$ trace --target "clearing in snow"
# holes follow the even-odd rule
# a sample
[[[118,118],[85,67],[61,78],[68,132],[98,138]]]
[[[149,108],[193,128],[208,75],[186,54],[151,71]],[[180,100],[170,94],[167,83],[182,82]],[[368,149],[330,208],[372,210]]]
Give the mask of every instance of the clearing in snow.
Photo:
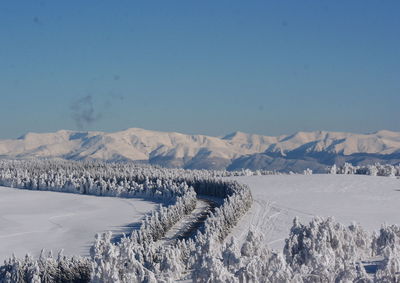
[[[250,186],[254,201],[250,210],[241,220],[232,234],[241,240],[245,237],[249,228],[258,229],[264,233],[269,247],[281,251],[284,245],[284,241],[288,236],[294,217],[298,216],[302,223],[306,223],[315,216],[332,216],[339,222],[345,225],[350,225],[353,221],[359,224],[368,231],[374,231],[379,229],[383,223],[392,224],[400,224],[399,206],[400,202],[400,180],[396,178],[359,175],[340,175],[319,174],[315,175],[280,175],[237,177],[230,178]]]
[[[88,256],[90,247],[95,239],[95,234],[111,230],[115,234],[128,233],[132,230],[132,224],[141,220],[142,216],[156,207],[156,203],[135,198],[128,199],[112,197],[103,197],[44,191],[34,191],[3,187],[0,187],[0,262],[14,254],[21,258],[27,253],[37,257],[42,249],[51,250],[56,254],[59,250],[64,249],[64,255],[77,255]]]

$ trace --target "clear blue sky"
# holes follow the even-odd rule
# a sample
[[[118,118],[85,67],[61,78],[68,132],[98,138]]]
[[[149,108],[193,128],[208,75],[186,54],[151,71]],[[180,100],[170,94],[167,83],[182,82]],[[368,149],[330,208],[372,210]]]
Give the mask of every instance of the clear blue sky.
[[[305,130],[324,130],[370,132],[381,129],[400,130],[400,1],[232,1],[187,1],[13,1],[0,1],[0,138],[15,138],[28,131],[47,132],[63,129],[76,129],[113,131],[134,127],[158,130],[221,135],[238,130],[246,132],[273,135]]]

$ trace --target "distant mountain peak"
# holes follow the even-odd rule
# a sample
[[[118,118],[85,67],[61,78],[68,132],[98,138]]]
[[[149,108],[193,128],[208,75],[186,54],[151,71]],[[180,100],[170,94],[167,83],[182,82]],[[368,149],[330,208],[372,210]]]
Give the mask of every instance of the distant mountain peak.
[[[229,140],[236,138],[241,138],[250,136],[252,134],[250,134],[243,132],[239,131],[235,131],[235,132],[229,134],[223,137],[222,139]]]
[[[380,130],[374,133],[377,135],[384,136],[398,136],[399,133],[397,132],[392,131],[388,130]]]
[[[379,161],[388,162],[400,161],[400,133],[386,130],[382,130],[372,134],[358,134],[338,132],[318,131],[309,132],[301,131],[291,135],[273,136],[266,136],[246,133],[239,131],[227,135],[221,138],[202,135],[190,135],[173,132],[165,132],[149,130],[138,128],[130,128],[121,131],[110,133],[91,131],[80,131],[62,130],[52,133],[28,133],[15,140],[0,140],[0,156],[7,158],[61,158],[77,160],[89,160],[96,159],[108,161],[139,161],[175,167],[232,169],[245,168],[258,169],[256,168],[270,169],[307,166],[316,168],[316,164],[322,168],[339,157],[341,161],[350,159],[353,154],[360,157],[355,162]]]

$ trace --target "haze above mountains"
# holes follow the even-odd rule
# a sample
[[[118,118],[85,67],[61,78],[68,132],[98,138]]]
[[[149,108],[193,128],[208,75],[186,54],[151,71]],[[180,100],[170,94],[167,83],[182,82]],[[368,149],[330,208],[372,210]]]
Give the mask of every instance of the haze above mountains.
[[[192,169],[223,169],[234,170],[244,168],[289,171],[299,171],[310,168],[320,173],[334,163],[340,164],[346,161],[356,164],[365,164],[378,162],[395,164],[400,162],[400,132],[380,131],[369,134],[359,134],[336,132],[317,131],[313,132],[298,132],[292,135],[268,136],[236,132],[223,137],[216,137],[201,135],[189,135],[178,133],[153,131],[136,128],[112,133],[98,132],[91,131],[87,132],[62,130],[54,133],[28,133],[18,139],[10,140],[0,140],[0,157],[21,159],[36,158],[59,158],[71,160],[137,161],[171,167],[180,167]]]

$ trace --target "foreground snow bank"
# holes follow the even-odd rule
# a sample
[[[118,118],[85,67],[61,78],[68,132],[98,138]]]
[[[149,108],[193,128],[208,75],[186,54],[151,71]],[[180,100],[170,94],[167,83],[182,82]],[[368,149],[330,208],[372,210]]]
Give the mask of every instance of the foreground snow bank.
[[[40,191],[21,190],[12,188],[0,187],[0,259],[1,263],[13,253],[19,257],[24,257],[27,252],[36,257],[40,254],[41,249],[52,250],[56,253],[63,248],[66,255],[75,255],[88,256],[90,247],[94,243],[94,234],[106,231],[112,231],[116,234],[130,232],[132,223],[140,221],[144,214],[156,207],[155,203],[138,199],[127,199],[81,195]]]

